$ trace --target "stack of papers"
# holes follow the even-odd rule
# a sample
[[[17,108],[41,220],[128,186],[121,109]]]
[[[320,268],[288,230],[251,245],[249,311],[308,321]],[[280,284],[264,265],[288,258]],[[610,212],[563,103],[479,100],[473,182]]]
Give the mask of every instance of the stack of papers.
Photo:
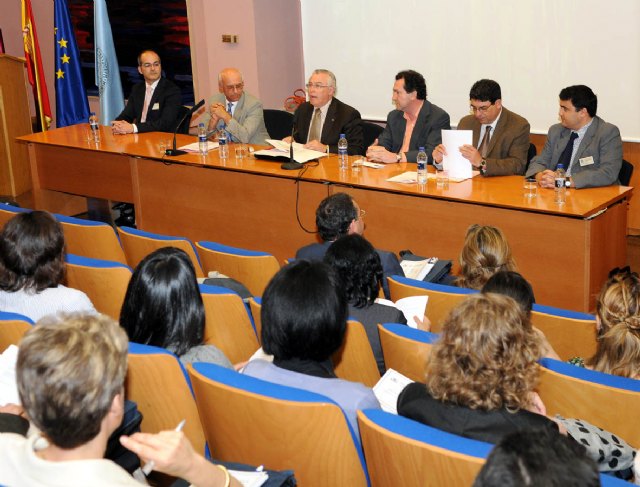
[[[199,147],[199,142],[195,142],[195,143],[190,144],[177,148],[180,150],[182,150],[193,153],[198,153],[200,152]],[[211,151],[218,148],[220,143],[216,142],[207,141],[208,146],[208,150]]]
[[[281,140],[267,139],[267,142],[273,146],[273,149],[267,149],[254,152],[254,155],[258,156],[277,157],[281,157],[283,156],[288,157],[290,153],[290,144]],[[304,148],[303,144],[295,142],[293,144],[293,152],[294,160],[299,163],[305,163],[310,161],[328,155],[324,152],[316,151]]]
[[[393,414],[397,414],[397,403],[398,397],[407,385],[414,382],[414,381],[393,369],[388,369],[382,377],[373,388],[373,391],[380,404],[382,410]]]
[[[263,485],[268,479],[268,474],[263,471],[239,471],[230,469],[229,473],[245,487],[259,487]]]
[[[11,403],[16,404],[20,404],[16,381],[16,377],[15,368],[17,360],[18,351],[18,347],[14,345],[10,345],[0,356],[0,406],[1,406]]]

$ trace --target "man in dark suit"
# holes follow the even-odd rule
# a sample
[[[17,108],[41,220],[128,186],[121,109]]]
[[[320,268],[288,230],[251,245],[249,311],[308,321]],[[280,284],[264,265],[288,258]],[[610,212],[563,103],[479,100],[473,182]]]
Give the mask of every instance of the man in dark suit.
[[[335,76],[331,71],[323,69],[317,69],[312,74],[307,84],[308,95],[309,101],[300,105],[294,114],[294,141],[304,144],[304,148],[329,153],[337,153],[340,134],[344,134],[348,142],[348,153],[355,155],[363,154],[363,136],[360,113],[355,109],[334,97],[337,88]],[[284,142],[290,142],[291,137],[285,137]]]
[[[167,132],[173,132],[177,125],[181,102],[181,95],[179,89],[172,81],[161,77],[162,72],[160,59],[157,53],[148,50],[142,52],[138,57],[138,70],[146,82],[137,84],[133,87],[124,109],[112,123],[113,134],[141,133],[154,131]]]
[[[495,81],[487,79],[483,79],[474,83],[469,93],[471,114],[462,118],[457,126],[457,130],[473,130],[473,145],[465,144],[459,148],[461,154],[470,161],[473,167],[481,172],[485,176],[491,176],[523,174],[526,166],[529,143],[530,125],[526,119],[508,110],[502,105],[500,85]],[[435,161],[440,164],[446,152],[445,148],[441,143],[434,150],[432,155]]]
[[[419,148],[424,147],[428,156],[441,141],[441,129],[450,129],[450,117],[444,110],[426,100],[427,92],[425,79],[421,74],[410,69],[397,74],[394,82],[392,102],[397,106],[387,117],[387,124],[383,132],[374,144],[367,149],[366,155],[368,160],[385,163],[391,163],[411,161],[415,162]]]
[[[330,245],[340,237],[350,234],[363,234],[365,227],[363,219],[365,211],[360,209],[355,200],[349,195],[345,193],[336,193],[322,200],[316,211],[316,223],[322,243],[314,243],[301,248],[296,252],[296,259],[304,259],[314,261],[322,260]],[[385,295],[389,299],[389,291],[386,278],[395,275],[404,276],[404,273],[395,254],[391,252],[376,249],[381,261],[383,269],[383,287]]]

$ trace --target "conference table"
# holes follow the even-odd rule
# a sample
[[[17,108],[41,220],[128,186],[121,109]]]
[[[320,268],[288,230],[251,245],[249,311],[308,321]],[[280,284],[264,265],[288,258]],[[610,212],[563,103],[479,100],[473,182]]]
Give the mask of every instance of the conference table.
[[[538,303],[580,311],[593,311],[597,295],[611,268],[625,265],[627,204],[632,188],[616,186],[568,191],[565,205],[554,204],[553,190],[539,188],[535,198],[524,197],[522,176],[486,178],[479,176],[440,189],[432,178],[424,185],[388,182],[388,178],[416,169],[413,163],[390,164],[381,169],[362,167],[339,170],[336,155],[330,155],[293,172],[282,170],[279,163],[249,157],[236,159],[232,143],[229,158],[220,160],[217,149],[204,156],[194,153],[175,157],[164,156],[160,145],[171,137],[163,132],[113,136],[109,127],[101,127],[101,142],[97,144],[88,140],[84,124],[19,137],[28,147],[36,209],[47,209],[40,190],[52,190],[92,198],[135,203],[137,227],[147,231],[199,240],[208,240],[246,249],[266,251],[282,260],[294,257],[297,249],[316,240],[315,209],[323,198],[335,192],[350,193],[365,212],[365,236],[378,248],[396,252],[409,248],[414,254],[457,261],[467,228],[472,224],[493,225],[502,229],[509,242],[520,272],[532,283]],[[195,142],[195,136],[177,135],[178,147]]]

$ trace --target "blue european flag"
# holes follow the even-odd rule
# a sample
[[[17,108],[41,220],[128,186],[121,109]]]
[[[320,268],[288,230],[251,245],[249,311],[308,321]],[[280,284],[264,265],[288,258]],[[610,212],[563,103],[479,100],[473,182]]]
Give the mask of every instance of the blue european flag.
[[[54,0],[55,64],[56,120],[57,127],[63,127],[88,121],[89,114],[89,107],[86,92],[83,83],[79,53],[68,7],[66,0]]]
[[[94,22],[96,85],[99,89],[100,101],[100,125],[109,125],[120,114],[124,107],[124,98],[119,71],[119,66],[116,54],[105,0],[94,0]]]

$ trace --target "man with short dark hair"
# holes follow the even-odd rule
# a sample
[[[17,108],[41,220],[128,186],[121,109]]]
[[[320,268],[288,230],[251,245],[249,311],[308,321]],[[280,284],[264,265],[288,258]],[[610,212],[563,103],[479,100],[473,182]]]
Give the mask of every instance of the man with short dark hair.
[[[408,161],[415,162],[419,148],[423,146],[429,158],[436,146],[441,143],[441,130],[450,128],[450,117],[446,112],[437,106],[427,101],[427,92],[425,79],[421,74],[411,70],[398,72],[395,78],[392,101],[397,108],[388,114],[386,127],[374,144],[367,149],[366,158],[371,161],[386,163],[404,162]]]
[[[296,252],[296,259],[303,259],[313,261],[321,261],[330,245],[341,236],[352,234],[363,235],[365,227],[363,219],[365,211],[360,209],[355,200],[349,195],[345,193],[336,193],[322,200],[316,211],[316,224],[323,243],[314,243],[301,248]],[[386,278],[395,275],[405,276],[395,254],[391,252],[376,249],[381,261],[383,269],[383,287],[385,296],[390,297]]]
[[[523,174],[526,166],[529,146],[530,125],[526,119],[510,111],[502,105],[500,85],[496,81],[487,79],[481,79],[472,86],[469,96],[470,100],[470,114],[462,118],[457,126],[457,130],[472,130],[473,134],[472,145],[464,144],[459,149],[461,154],[484,176],[493,176],[519,174]],[[442,162],[443,156],[447,154],[445,148],[441,143],[433,151],[433,158],[438,163]]]
[[[572,187],[583,188],[604,186],[617,183],[623,156],[621,135],[618,128],[597,116],[597,97],[590,88],[584,85],[575,85],[562,89],[559,95],[559,114],[560,122],[549,129],[546,142],[541,154],[533,158],[525,176],[535,176],[540,186],[546,188],[553,188],[555,184],[555,172],[559,163],[563,165],[568,177],[567,184]]]

